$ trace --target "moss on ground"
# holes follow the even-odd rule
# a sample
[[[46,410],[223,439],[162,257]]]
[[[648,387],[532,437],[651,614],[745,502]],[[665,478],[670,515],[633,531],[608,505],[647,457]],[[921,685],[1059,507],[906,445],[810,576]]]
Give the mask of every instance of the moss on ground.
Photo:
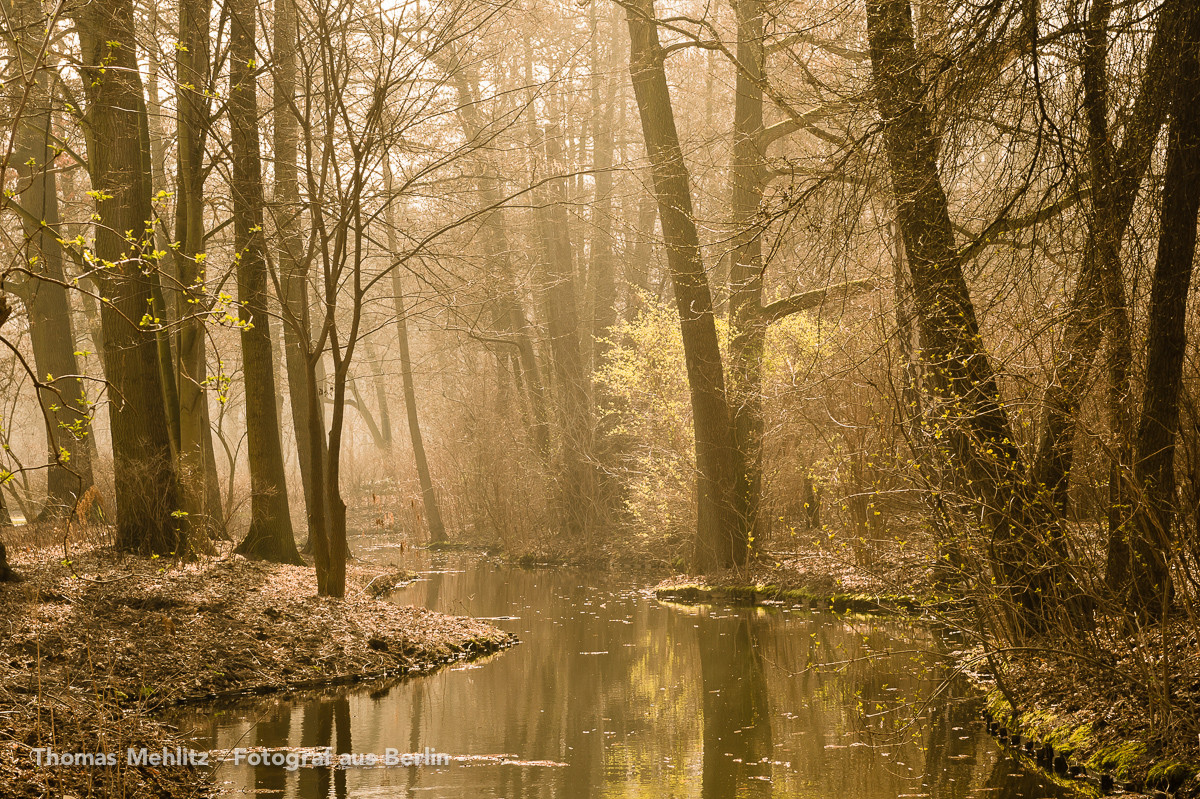
[[[1143,763],[1147,749],[1145,743],[1138,741],[1124,741],[1119,743],[1103,747],[1097,750],[1087,761],[1089,767],[1110,774],[1118,780],[1125,782],[1134,779]]]
[[[1172,792],[1177,791],[1183,784],[1197,775],[1198,767],[1193,764],[1172,760],[1165,760],[1154,764],[1148,771],[1145,783],[1147,788]]]
[[[777,602],[787,604],[797,604],[827,609],[840,613],[869,613],[873,614],[916,613],[935,604],[938,600],[922,600],[915,597],[896,594],[880,595],[818,592],[796,587],[785,588],[772,584],[738,584],[713,586],[701,583],[675,583],[655,588],[654,593],[657,598],[681,603],[698,604],[714,602],[727,602],[737,604],[757,604],[761,602]]]

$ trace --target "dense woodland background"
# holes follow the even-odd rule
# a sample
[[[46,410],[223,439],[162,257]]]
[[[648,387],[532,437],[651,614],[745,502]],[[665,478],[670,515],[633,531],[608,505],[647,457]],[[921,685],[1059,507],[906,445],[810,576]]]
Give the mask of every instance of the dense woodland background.
[[[668,564],[703,571],[738,568],[765,554],[841,545],[860,567],[913,551],[978,602],[989,631],[1015,639],[1053,629],[1087,629],[1100,613],[1154,622],[1171,608],[1194,615],[1200,538],[1200,367],[1192,277],[1200,187],[1200,10],[1193,2],[945,1],[496,2],[5,0],[3,8],[2,321],[3,513],[63,525],[113,524],[113,544],[139,552],[188,556],[231,536],[247,554],[298,563],[297,541],[312,554],[321,593],[343,593],[347,529],[397,528],[419,542],[465,541],[576,561]]]

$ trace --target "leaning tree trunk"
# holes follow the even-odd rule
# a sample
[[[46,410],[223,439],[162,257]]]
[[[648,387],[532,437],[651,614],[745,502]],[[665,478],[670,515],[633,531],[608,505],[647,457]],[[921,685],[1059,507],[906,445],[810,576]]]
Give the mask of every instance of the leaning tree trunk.
[[[256,96],[255,3],[248,0],[236,0],[231,3],[230,94],[228,103],[231,128],[233,215],[242,344],[249,463],[251,479],[251,521],[247,536],[237,548],[238,553],[284,563],[302,564],[293,536],[288,503],[276,400],[267,299],[267,275],[263,226],[263,199]]]
[[[142,174],[140,138],[145,127],[138,118],[144,111],[140,73],[136,60],[132,0],[98,0],[81,7],[76,18],[81,47],[83,84],[88,101],[85,125],[92,190],[98,193],[95,255],[102,267],[98,278],[106,299],[101,306],[105,371],[110,387],[110,419],[114,461],[118,547],[161,554],[185,554],[188,541],[174,512],[180,509],[180,495],[163,401],[156,337],[141,324],[153,298],[148,274],[157,279],[147,255],[152,248],[151,203]],[[126,240],[125,232],[132,232],[133,242]]]
[[[697,527],[693,567],[701,571],[744,564],[748,553],[749,532],[735,508],[735,484],[744,467],[734,442],[710,289],[702,261],[692,206],[690,183],[678,137],[664,66],[665,53],[659,41],[652,0],[634,0],[625,7],[631,42],[630,72],[653,177],[670,274],[680,322],[692,407],[697,475]]]
[[[1169,559],[1175,536],[1175,441],[1179,426],[1179,402],[1187,340],[1187,303],[1195,256],[1200,195],[1200,13],[1193,13],[1182,43],[1177,81],[1172,101],[1157,258],[1149,305],[1146,362],[1142,414],[1137,432],[1134,475],[1141,492],[1133,519],[1130,546],[1129,610],[1153,618],[1160,618],[1169,605],[1172,589]]]
[[[13,98],[20,117],[16,123],[11,161],[19,176],[17,200],[29,216],[22,217],[30,270],[34,275],[11,289],[18,292],[28,311],[29,331],[38,379],[48,384],[39,391],[39,400],[49,411],[53,427],[47,430],[48,448],[47,499],[42,516],[60,516],[71,512],[76,500],[94,481],[88,440],[92,430],[83,381],[75,376],[80,374],[64,271],[56,177],[53,169],[51,72],[39,55],[46,22],[40,4],[33,0],[17,0],[13,28],[20,57],[15,63],[24,73],[9,86],[20,95]]]
[[[976,507],[990,541],[988,553],[993,573],[1014,607],[1008,617],[1016,633],[1043,627],[1049,614],[1070,587],[1039,530],[1031,524],[1022,457],[1000,398],[996,378],[981,340],[979,327],[956,249],[948,205],[937,168],[935,141],[919,78],[909,0],[867,0],[868,39],[877,106],[884,123],[884,141],[898,221],[910,271],[929,400],[929,418],[939,419],[938,435],[950,445],[943,455],[947,475],[945,488],[962,492]]]

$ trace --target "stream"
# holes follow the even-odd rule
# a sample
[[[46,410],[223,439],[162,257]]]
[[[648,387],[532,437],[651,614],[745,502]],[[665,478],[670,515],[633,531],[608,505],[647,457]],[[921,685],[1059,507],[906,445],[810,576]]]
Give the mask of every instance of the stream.
[[[626,578],[564,569],[524,569],[459,554],[404,553],[359,539],[355,551],[371,560],[397,562],[421,574],[421,579],[391,595],[395,602],[488,619],[519,636],[522,644],[481,661],[453,666],[429,676],[318,693],[254,700],[182,717],[198,748],[332,746],[334,753],[437,752],[452,756],[448,766],[331,768],[220,764],[213,775],[223,793],[309,799],[355,797],[648,798],[813,797],[823,799],[873,799],[1058,797],[1068,794],[1004,754],[982,726],[979,700],[961,679],[949,679],[951,669],[939,654],[949,643],[928,627],[900,618],[837,615],[798,607],[690,607],[660,602]]]

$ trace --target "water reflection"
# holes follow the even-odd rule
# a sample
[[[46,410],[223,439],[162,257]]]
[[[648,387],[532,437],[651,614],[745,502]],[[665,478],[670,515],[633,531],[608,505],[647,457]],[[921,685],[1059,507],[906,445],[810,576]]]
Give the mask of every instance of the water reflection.
[[[703,760],[702,799],[724,799],[732,796],[767,797],[771,795],[771,770],[772,740],[768,693],[761,652],[753,635],[750,619],[743,614],[730,618],[714,620],[696,627],[701,668],[703,696]]]
[[[977,722],[978,706],[957,683],[937,694],[947,673],[934,634],[902,620],[844,618],[797,609],[697,608],[664,605],[614,579],[561,571],[524,571],[488,563],[439,558],[418,563],[426,578],[396,594],[396,601],[485,617],[519,635],[525,643],[484,663],[461,666],[430,677],[382,686],[235,706],[220,715],[205,714],[198,732],[205,746],[330,746],[337,752],[422,751],[426,746],[461,758],[444,767],[315,769],[221,767],[216,777],[231,792],[307,798],[394,796],[559,799],[625,797],[722,799],[799,796],[844,799],[957,799],[971,795],[1018,799],[1059,795],[998,752]]]

